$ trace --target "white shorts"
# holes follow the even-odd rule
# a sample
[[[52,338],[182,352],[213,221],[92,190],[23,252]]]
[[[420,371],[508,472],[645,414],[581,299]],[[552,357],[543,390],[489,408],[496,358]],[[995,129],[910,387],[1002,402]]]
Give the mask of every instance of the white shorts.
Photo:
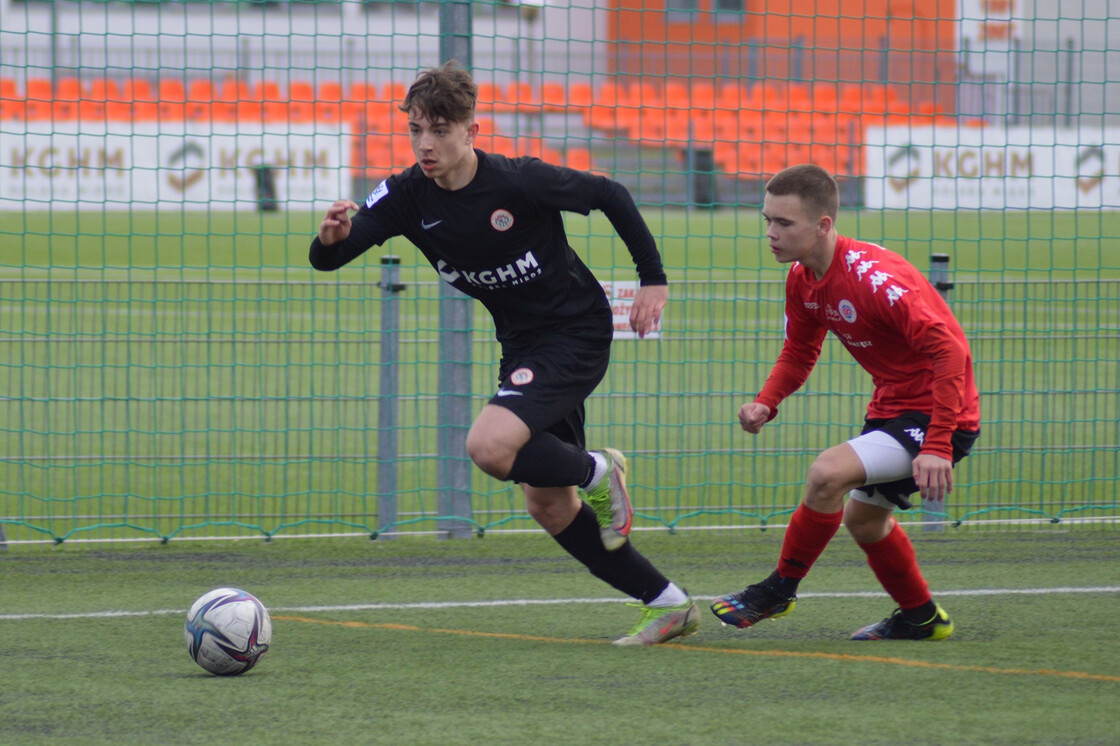
[[[862,462],[866,476],[866,484],[871,485],[905,479],[913,475],[913,456],[897,441],[885,432],[876,430],[867,433],[847,441]],[[869,492],[860,488],[850,490],[849,497],[854,500],[893,511],[897,506],[873,489]]]

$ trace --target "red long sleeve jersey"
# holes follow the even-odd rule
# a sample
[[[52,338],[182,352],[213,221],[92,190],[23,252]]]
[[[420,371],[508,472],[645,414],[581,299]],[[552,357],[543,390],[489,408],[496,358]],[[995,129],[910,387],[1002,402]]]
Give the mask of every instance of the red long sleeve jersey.
[[[930,414],[931,420],[921,451],[950,459],[952,452],[950,438],[953,430],[978,430],[980,418],[978,393],[975,385],[971,354],[965,334],[942,297],[916,268],[899,255],[880,246],[840,236],[830,268],[820,280],[803,264],[793,263],[786,280],[785,342],[776,364],[756,400],[770,407],[774,416],[779,403],[803,385],[817,361],[826,332],[832,331],[857,361],[871,376],[875,387],[867,412],[869,418],[891,418],[911,410]]]

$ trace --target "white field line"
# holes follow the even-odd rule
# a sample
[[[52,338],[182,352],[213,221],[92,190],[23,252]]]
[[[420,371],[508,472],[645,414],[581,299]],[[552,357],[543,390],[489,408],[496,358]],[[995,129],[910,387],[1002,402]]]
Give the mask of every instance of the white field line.
[[[504,600],[358,604],[270,607],[271,614],[394,610],[432,610],[493,607],[521,607],[572,604],[621,604],[625,599],[601,597],[596,598],[534,599],[508,599]],[[1120,586],[1102,586],[1076,587],[1064,587],[1016,589],[1010,588],[982,589],[938,590],[935,595],[939,597],[1080,594],[1103,594],[1120,593]],[[141,611],[111,611],[64,613],[16,613],[0,614],[0,621],[98,619],[178,615],[187,612],[184,608]],[[887,595],[881,591],[853,591],[849,592],[813,592],[799,593],[798,598],[878,598]],[[715,596],[692,596],[696,601],[712,601]]]

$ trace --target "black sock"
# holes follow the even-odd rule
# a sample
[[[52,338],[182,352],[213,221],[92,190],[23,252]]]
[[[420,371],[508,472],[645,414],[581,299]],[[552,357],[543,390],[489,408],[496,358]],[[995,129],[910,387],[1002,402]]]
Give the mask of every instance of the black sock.
[[[618,590],[647,604],[656,599],[669,585],[669,581],[642,555],[635,549],[629,541],[617,550],[607,551],[602,544],[599,525],[593,510],[585,502],[571,524],[558,534],[554,538],[567,552],[587,567],[592,574]]]
[[[595,465],[593,457],[586,451],[570,443],[566,443],[550,433],[544,432],[533,436],[518,452],[507,479],[541,488],[581,485],[588,481]]]
[[[921,606],[910,609],[902,609],[901,613],[904,620],[915,625],[920,625],[931,621],[937,613],[936,603],[932,599]]]
[[[801,578],[787,577],[783,576],[776,570],[761,584],[789,598],[793,598],[796,594]]]

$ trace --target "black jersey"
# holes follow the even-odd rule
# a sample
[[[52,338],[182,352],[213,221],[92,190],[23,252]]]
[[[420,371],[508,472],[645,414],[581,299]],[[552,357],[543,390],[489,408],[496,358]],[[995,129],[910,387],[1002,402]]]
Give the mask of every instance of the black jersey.
[[[667,283],[655,241],[627,190],[616,182],[598,175],[548,164],[534,157],[509,158],[476,150],[479,168],[471,183],[456,191],[443,190],[416,165],[385,180],[370,195],[354,218],[348,240],[324,247],[316,236],[311,246],[310,263],[318,270],[334,270],[394,236],[403,235],[419,248],[444,281],[482,302],[494,319],[497,337],[502,343],[520,346],[552,331],[592,328],[611,334],[611,309],[599,282],[567,242],[561,211],[585,214],[596,208],[605,214],[629,250],[643,285]]]

